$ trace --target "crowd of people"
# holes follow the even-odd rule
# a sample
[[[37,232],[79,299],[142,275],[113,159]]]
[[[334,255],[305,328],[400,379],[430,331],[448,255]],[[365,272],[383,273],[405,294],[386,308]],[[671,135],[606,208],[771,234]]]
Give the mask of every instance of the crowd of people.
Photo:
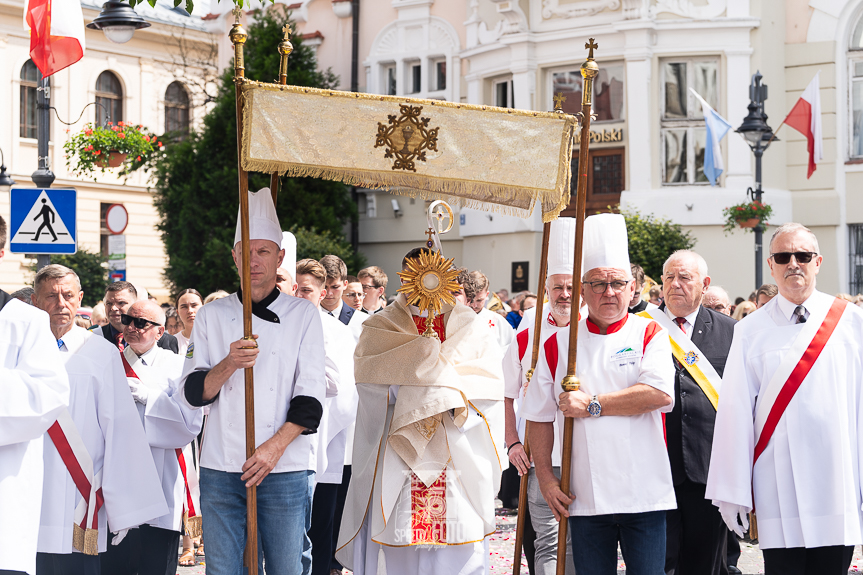
[[[496,498],[515,509],[521,477],[527,475],[524,548],[530,574],[556,573],[559,521],[568,521],[566,573],[609,575],[617,572],[619,546],[630,574],[714,575],[735,573],[739,547],[757,507],[757,536],[769,574],[847,573],[854,545],[863,543],[860,442],[863,369],[863,296],[832,297],[815,290],[822,259],[815,234],[797,223],[780,226],[770,239],[768,264],[774,282],[735,302],[711,281],[706,260],[691,250],[670,253],[656,282],[629,258],[625,222],[619,215],[603,214],[586,218],[580,294],[573,291],[574,219],[561,218],[552,223],[543,293],[493,291],[481,270],[453,269],[457,288],[437,315],[392,289],[407,282],[371,265],[353,276],[335,254],[284,265],[283,237],[269,191],[250,193],[250,250],[243,253],[239,222],[231,255],[238,272],[248,258],[250,285],[205,296],[190,287],[161,305],[140,286],[123,281],[110,284],[88,318],[80,313],[83,292],[76,271],[57,264],[40,268],[30,286],[0,300],[0,573],[170,575],[205,556],[208,574],[242,574],[246,534],[247,487],[256,486],[259,572],[275,575],[392,574],[487,574]],[[255,452],[246,456],[246,368],[253,368]],[[251,292],[252,337],[243,337],[243,289]],[[565,418],[572,418],[572,453],[563,452]],[[577,319],[577,354],[571,362],[570,319]],[[425,246],[406,253],[401,269],[427,252]],[[560,489],[561,468],[569,465],[571,490]],[[0,218],[0,259],[6,242],[5,222]]]

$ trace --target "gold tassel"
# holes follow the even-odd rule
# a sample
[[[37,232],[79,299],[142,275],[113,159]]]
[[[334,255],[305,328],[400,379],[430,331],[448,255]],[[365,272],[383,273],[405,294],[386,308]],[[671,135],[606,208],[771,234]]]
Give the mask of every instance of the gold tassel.
[[[83,553],[87,555],[96,556],[99,554],[98,545],[98,530],[87,528],[84,537]]]
[[[73,524],[73,548],[79,551],[84,551],[85,535],[85,531],[77,524]]]
[[[184,522],[186,535],[191,538],[196,538],[202,536],[202,517],[198,516],[187,518],[184,513]]]
[[[758,533],[756,516],[755,511],[749,512],[749,536],[750,540],[755,541],[758,539]]]

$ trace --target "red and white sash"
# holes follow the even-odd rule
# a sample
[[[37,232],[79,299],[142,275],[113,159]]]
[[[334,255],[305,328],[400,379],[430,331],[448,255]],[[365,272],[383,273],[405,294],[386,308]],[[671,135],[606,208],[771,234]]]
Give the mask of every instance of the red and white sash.
[[[199,501],[200,496],[198,478],[193,466],[187,463],[182,449],[178,448],[175,450],[180,470],[183,476],[185,488],[185,496],[183,504],[183,524],[185,534],[190,537],[199,537],[202,532],[202,522],[199,510],[200,506]],[[133,362],[138,359],[130,347],[127,347],[120,355],[127,378],[135,380],[149,387],[158,388],[156,384],[148,384],[146,380],[141,378],[132,367],[127,355],[131,353]],[[149,367],[142,364],[141,373],[148,377]]]
[[[828,312],[824,316],[812,314],[798,335],[765,389],[758,399],[755,416],[755,431],[756,441],[753,460],[753,466],[763,452],[769,442],[782,415],[821,353],[841,318],[848,302],[836,297]]]
[[[64,410],[47,432],[69,472],[77,489],[83,498],[76,507],[74,515],[73,538],[73,548],[89,555],[98,555],[98,513],[104,502],[101,486],[101,470],[95,474],[92,460],[68,410]]]

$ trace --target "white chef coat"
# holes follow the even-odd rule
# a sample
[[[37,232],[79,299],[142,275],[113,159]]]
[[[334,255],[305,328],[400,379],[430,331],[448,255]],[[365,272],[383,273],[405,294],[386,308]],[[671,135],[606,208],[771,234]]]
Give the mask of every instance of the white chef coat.
[[[524,442],[525,425],[526,421],[521,414],[521,408],[524,399],[526,380],[526,374],[531,368],[536,307],[525,311],[516,333],[515,339],[508,347],[504,357],[503,368],[505,387],[505,397],[514,400],[514,407],[519,440]],[[543,360],[543,344],[553,334],[566,326],[558,326],[550,315],[551,311],[550,304],[546,302],[542,309],[543,318],[540,334],[540,350],[537,368]],[[563,415],[559,410],[554,423],[554,441],[552,453],[552,463],[553,467],[559,467],[561,462],[560,453],[559,435],[563,420]]]
[[[323,413],[318,433],[313,435],[316,445],[317,453],[316,482],[321,483],[341,484],[344,464],[348,426],[355,422],[358,399],[353,372],[353,355],[356,345],[356,341],[349,327],[336,318],[321,310],[326,357],[328,385],[333,370],[337,387],[337,394],[332,396],[328,393],[323,405]]]
[[[750,508],[753,487],[757,512],[759,543],[763,549],[863,544],[863,516],[861,512],[861,433],[863,429],[863,398],[860,393],[863,380],[863,310],[852,304],[848,304],[835,330],[778,422],[774,434],[755,465],[753,482],[752,462],[755,442],[754,416],[757,398],[763,392],[803,325],[794,323],[792,317],[795,306],[780,294],[736,325],[723,379],[723,391],[720,396],[706,494],[707,499],[726,502]],[[803,305],[810,314],[824,314],[834,301],[834,297],[815,291]]]
[[[146,521],[150,526],[176,531],[183,531],[181,521],[185,496],[185,482],[180,468],[176,449],[182,449],[196,438],[201,429],[203,417],[201,410],[191,408],[183,401],[178,389],[184,363],[183,357],[155,345],[139,358],[129,346],[123,351],[132,368],[149,390],[146,407],[136,403],[144,428],[168,508],[168,513]],[[187,470],[192,470],[191,463],[187,463]]]
[[[664,408],[635,416],[604,416],[573,419],[573,456],[571,462],[571,491],[575,499],[569,507],[569,515],[586,516],[620,513],[636,513],[677,508],[664,436],[661,412],[671,412],[674,402]],[[623,390],[639,383],[649,385],[674,398],[674,367],[668,360],[671,350],[667,332],[652,320],[629,314],[609,327],[605,336],[587,317],[578,322],[577,375],[581,382],[581,390],[591,396]],[[538,365],[522,407],[522,416],[529,421],[552,422],[558,411],[559,383],[566,374],[570,331],[568,326],[552,335],[545,343],[545,361]]]
[[[69,413],[91,459],[95,473],[101,473],[104,505],[99,511],[98,546],[100,553],[107,550],[107,525],[109,518],[112,530],[116,531],[137,526],[167,513],[168,509],[146,437],[137,412],[116,347],[102,337],[76,325],[60,339],[64,344],[59,351],[70,381],[71,393]],[[46,434],[44,453],[45,474],[38,551],[44,553],[67,554],[73,552],[72,539],[75,508],[82,498],[52,440]]]
[[[260,351],[254,368],[255,380],[255,429],[256,447],[270,439],[285,422],[291,400],[299,396],[313,397],[323,405],[325,397],[325,357],[321,319],[317,308],[306,300],[280,293],[267,308],[279,317],[279,323],[273,323],[252,315],[253,333],[259,336],[257,343]],[[215,402],[211,404],[201,455],[201,467],[240,474],[245,460],[245,393],[244,370],[237,370],[223,385]],[[192,335],[191,358],[188,351],[183,376],[183,386],[190,372],[210,370],[227,356],[230,343],[243,338],[243,315],[242,304],[236,293],[201,307],[197,314]],[[315,454],[311,452],[311,435],[301,435],[292,441],[272,471],[276,473],[316,469]]]
[[[48,314],[13,298],[0,311],[0,569],[35,573],[35,568],[43,485],[43,435],[69,403],[69,382],[61,361],[56,341],[50,330]]]

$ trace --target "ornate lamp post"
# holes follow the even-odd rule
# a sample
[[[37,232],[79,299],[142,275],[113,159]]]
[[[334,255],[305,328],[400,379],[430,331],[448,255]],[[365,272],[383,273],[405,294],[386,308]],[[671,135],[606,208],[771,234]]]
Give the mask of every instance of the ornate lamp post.
[[[761,202],[763,193],[762,186],[762,155],[772,141],[777,139],[766,121],[768,116],[764,113],[764,103],[768,96],[768,86],[761,83],[762,77],[759,70],[752,78],[750,89],[750,103],[748,107],[749,112],[740,126],[736,131],[742,135],[755,155],[755,188],[747,188],[747,195],[754,201]],[[755,237],[755,277],[756,289],[762,285],[762,240],[764,229],[763,225],[760,221],[754,229]]]
[[[102,5],[102,10],[97,18],[87,26],[87,28],[101,30],[109,41],[116,43],[124,43],[130,40],[136,30],[152,26],[138,15],[130,5],[120,0],[109,0]]]
[[[0,149],[0,191],[4,191],[8,192],[11,188],[16,183],[6,171],[7,169],[5,165],[5,159],[3,155],[2,149]]]

